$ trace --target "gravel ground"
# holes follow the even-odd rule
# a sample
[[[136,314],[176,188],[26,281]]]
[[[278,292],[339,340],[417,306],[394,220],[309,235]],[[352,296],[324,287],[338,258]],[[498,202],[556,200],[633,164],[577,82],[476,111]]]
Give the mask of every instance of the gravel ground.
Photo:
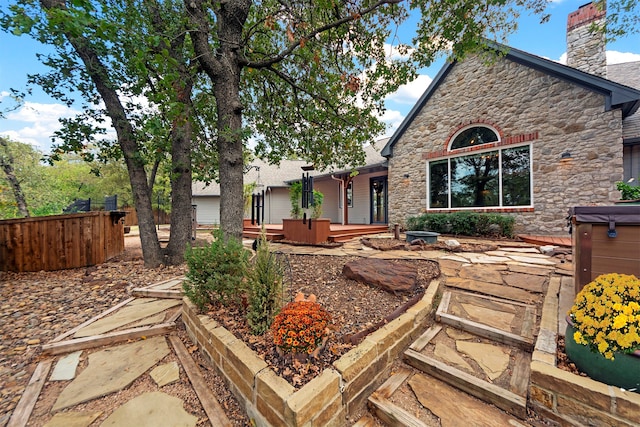
[[[132,289],[184,275],[185,266],[171,266],[154,269],[145,268],[142,261],[139,238],[134,235],[125,237],[125,254],[98,266],[60,271],[17,273],[0,272],[0,289],[2,301],[0,307],[0,427],[6,425],[23,392],[37,364],[42,359],[39,346],[128,298]],[[235,425],[247,425],[247,420],[239,407],[222,382],[207,366],[196,351],[191,355],[200,366],[212,390],[217,393],[223,406]],[[40,425],[50,416],[41,410],[55,393],[54,386],[46,386],[28,425]],[[203,413],[193,389],[189,385],[176,392],[196,414]],[[94,406],[102,408],[119,405],[117,397],[113,399],[100,399]],[[178,334],[186,344],[190,345],[183,328],[178,328]],[[167,360],[172,360],[176,357],[171,354]],[[209,425],[207,421],[198,425]]]

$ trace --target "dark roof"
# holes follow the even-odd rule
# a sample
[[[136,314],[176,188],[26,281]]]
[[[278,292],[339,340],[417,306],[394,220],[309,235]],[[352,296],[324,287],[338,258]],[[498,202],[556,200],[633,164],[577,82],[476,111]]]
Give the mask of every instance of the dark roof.
[[[606,111],[621,108],[623,118],[634,114],[640,106],[640,90],[594,75],[576,69],[529,53],[493,42],[489,42],[489,47],[505,53],[505,58],[547,74],[604,95]],[[405,132],[416,116],[458,61],[453,61],[447,63],[438,73],[430,85],[417,102],[383,149],[381,154],[386,157],[391,157],[393,146]]]

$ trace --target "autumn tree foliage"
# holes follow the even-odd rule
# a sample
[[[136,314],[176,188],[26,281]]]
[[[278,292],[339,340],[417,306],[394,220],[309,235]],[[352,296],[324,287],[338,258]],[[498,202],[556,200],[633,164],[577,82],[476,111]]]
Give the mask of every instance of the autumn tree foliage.
[[[255,143],[255,154],[272,162],[294,157],[305,159],[320,169],[364,162],[363,145],[382,133],[384,127],[379,118],[384,111],[384,98],[417,76],[417,71],[443,53],[454,59],[483,48],[489,39],[501,41],[517,28],[516,21],[521,13],[537,13],[544,22],[548,0],[510,0],[491,2],[479,0],[265,0],[260,2],[249,0],[14,0],[0,15],[3,29],[19,34],[25,33],[58,47],[60,56],[46,60],[59,77],[33,80],[64,99],[67,90],[79,90],[85,100],[101,106],[118,134],[118,145],[127,163],[139,217],[150,219],[148,169],[154,154],[170,156],[174,175],[179,178],[171,196],[189,194],[186,185],[194,169],[211,171],[221,183],[221,225],[226,237],[240,238],[242,231],[243,203],[243,152],[250,137]],[[638,21],[638,4],[631,0],[610,0],[608,8],[615,11],[605,30],[612,34]],[[152,266],[162,259],[151,219],[141,230],[146,259]],[[143,114],[142,103],[130,101],[137,96],[152,98],[155,114]],[[186,198],[173,205],[172,215],[187,219]],[[80,139],[92,136],[88,118],[78,125]],[[410,25],[415,34],[411,40],[401,39],[399,29]],[[165,145],[148,145],[150,140],[162,140]]]

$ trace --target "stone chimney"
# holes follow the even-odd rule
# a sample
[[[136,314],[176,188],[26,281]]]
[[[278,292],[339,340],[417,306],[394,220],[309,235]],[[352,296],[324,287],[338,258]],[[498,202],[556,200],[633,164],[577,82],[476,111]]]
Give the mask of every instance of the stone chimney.
[[[602,24],[606,15],[606,10],[599,10],[595,3],[594,2],[581,6],[578,10],[568,14],[567,25],[567,65],[592,74],[606,78],[606,69],[605,38],[603,33],[599,31],[591,31],[591,23]]]

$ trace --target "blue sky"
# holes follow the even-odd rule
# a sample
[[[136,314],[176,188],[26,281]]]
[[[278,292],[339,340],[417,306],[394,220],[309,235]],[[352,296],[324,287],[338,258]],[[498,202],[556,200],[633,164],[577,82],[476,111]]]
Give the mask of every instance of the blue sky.
[[[72,117],[77,111],[62,104],[44,94],[39,88],[34,87],[32,96],[27,97],[23,106],[17,110],[5,114],[5,118],[0,120],[0,134],[21,142],[32,144],[46,153],[50,146],[50,137],[55,130],[59,128],[58,119],[62,117]],[[566,25],[567,15],[585,3],[585,0],[563,0],[552,3],[547,11],[551,13],[550,21],[542,25],[536,16],[522,16],[519,21],[519,31],[509,37],[508,45],[552,60],[563,61],[566,50]],[[3,112],[11,103],[6,96],[10,88],[26,90],[27,74],[40,72],[45,69],[36,58],[36,52],[43,52],[46,48],[25,36],[19,37],[0,32],[0,108]],[[397,128],[411,108],[445,62],[441,59],[429,68],[422,70],[421,75],[417,80],[401,88],[386,100],[387,111],[382,119],[389,125],[388,136]],[[607,45],[607,59],[609,63],[640,61],[640,33]],[[409,30],[406,25],[402,30]]]

